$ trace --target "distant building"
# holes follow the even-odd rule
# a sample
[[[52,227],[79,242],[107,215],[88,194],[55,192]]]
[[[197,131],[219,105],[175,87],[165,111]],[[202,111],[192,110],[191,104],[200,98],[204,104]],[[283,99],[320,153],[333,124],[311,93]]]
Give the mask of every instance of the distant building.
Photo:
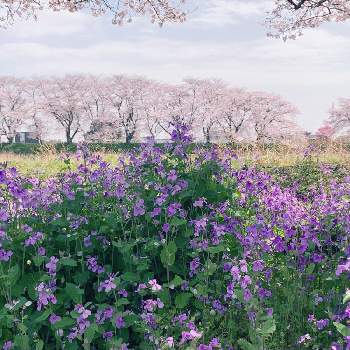
[[[14,139],[14,143],[31,144],[35,144],[39,143],[39,141],[35,133],[33,132],[26,131],[16,132]]]

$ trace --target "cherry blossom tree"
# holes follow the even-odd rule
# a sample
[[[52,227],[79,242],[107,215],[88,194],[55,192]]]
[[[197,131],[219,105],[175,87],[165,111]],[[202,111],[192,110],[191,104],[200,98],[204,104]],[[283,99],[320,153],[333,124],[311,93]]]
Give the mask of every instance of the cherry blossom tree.
[[[65,139],[68,144],[72,143],[78,133],[85,131],[89,126],[89,119],[87,115],[84,101],[87,93],[86,78],[80,75],[68,75],[62,78],[51,78],[43,80],[42,79],[40,87],[42,96],[42,103],[41,108],[47,115],[52,117],[63,130],[65,134]]]
[[[15,136],[20,126],[25,123],[28,116],[29,111],[26,98],[25,87],[25,82],[24,80],[11,77],[0,77],[0,137],[5,136],[10,143],[13,142]]]
[[[242,89],[232,88],[228,88],[225,92],[223,99],[222,107],[220,116],[217,120],[218,125],[220,126],[220,130],[225,137],[226,140],[233,141],[237,141],[243,136],[241,132],[249,127],[249,123],[252,117],[252,113],[254,104],[254,94]]]
[[[329,111],[329,117],[328,121],[329,125],[333,128],[335,132],[339,132],[341,133],[348,134],[350,131],[350,98],[340,98],[338,101],[338,105],[334,104]]]
[[[316,132],[316,134],[317,136],[329,139],[335,134],[335,131],[333,127],[327,122],[325,122]]]
[[[254,130],[255,136],[257,142],[264,142],[278,139],[289,136],[297,132],[298,127],[294,119],[295,116],[298,112],[297,108],[290,103],[284,100],[280,96],[262,92],[254,92],[252,95],[252,113],[249,122]]]
[[[150,18],[152,22],[157,23],[161,25],[166,22],[183,22],[186,16],[183,6],[184,0],[121,0],[123,1],[93,0],[89,1],[85,0],[80,1],[76,0],[69,1],[65,0],[57,0],[53,1],[45,0],[0,0],[0,25],[5,27],[11,24],[19,18],[25,18],[32,17],[36,19],[40,11],[45,10],[74,12],[90,10],[93,15],[98,16],[105,14],[111,14],[113,23],[120,25],[130,21],[137,16],[146,16]]]
[[[117,75],[105,80],[105,89],[104,96],[107,102],[109,113],[109,118],[115,123],[116,127],[121,128],[124,134],[126,143],[131,143],[134,139],[139,129],[142,117],[141,108],[142,95],[146,89],[150,88],[150,83],[147,79],[136,77],[131,78],[121,75]]]
[[[41,110],[42,103],[42,99],[40,85],[40,80],[36,79],[32,79],[25,81],[25,85],[26,99],[28,107],[28,125],[33,131],[35,137],[41,145],[46,135],[47,131],[47,124],[44,116]]]
[[[158,82],[152,81],[149,85],[147,89],[143,89],[142,93],[140,96],[140,107],[142,115],[142,120],[141,120],[143,131],[144,129],[149,136],[154,139],[159,135],[162,129],[160,125],[162,118],[166,113],[165,112],[166,100],[164,92],[167,86]]]
[[[216,79],[199,79],[189,78],[184,81],[185,87],[188,92],[188,100],[189,114],[193,115],[194,123],[193,128],[196,130],[201,130],[206,143],[210,143],[212,138],[212,132],[217,129],[219,116],[220,116],[223,103],[223,99],[227,85],[222,80]]]
[[[82,104],[87,118],[92,122],[95,121],[100,121],[107,120],[109,117],[108,112],[109,114],[107,103],[105,96],[105,92],[106,84],[105,85],[106,78],[99,76],[88,75],[84,77],[84,93],[81,97]]]
[[[266,20],[266,24],[269,29],[269,35],[273,37],[287,39],[294,39],[298,36],[300,36],[305,28],[312,28],[317,27],[324,22],[334,21],[339,22],[347,20],[350,18],[350,2],[347,0],[274,0],[275,5],[273,9],[269,14]]]
[[[163,85],[163,108],[161,117],[159,119],[159,125],[165,133],[171,134],[171,130],[170,125],[186,125],[192,128],[195,120],[195,107],[191,98],[189,92],[183,84],[177,85]]]

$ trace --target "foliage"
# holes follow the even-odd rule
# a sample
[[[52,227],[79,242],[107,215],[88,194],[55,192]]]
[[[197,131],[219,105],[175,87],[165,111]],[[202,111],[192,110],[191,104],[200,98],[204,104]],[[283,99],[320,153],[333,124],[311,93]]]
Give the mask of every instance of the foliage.
[[[330,179],[329,184],[315,188],[307,197],[300,195],[295,187],[281,186],[268,173],[249,167],[238,169],[232,166],[236,161],[236,156],[228,150],[224,154],[216,148],[198,149],[190,145],[191,139],[185,126],[179,125],[172,132],[173,143],[160,148],[152,144],[146,144],[121,156],[116,167],[109,164],[82,145],[76,154],[81,164],[73,171],[69,157],[66,161],[67,170],[58,176],[44,180],[22,176],[13,168],[0,171],[0,330],[0,345],[5,349],[211,349],[275,350],[296,348],[315,349],[345,349],[349,342],[349,278],[350,178]]]

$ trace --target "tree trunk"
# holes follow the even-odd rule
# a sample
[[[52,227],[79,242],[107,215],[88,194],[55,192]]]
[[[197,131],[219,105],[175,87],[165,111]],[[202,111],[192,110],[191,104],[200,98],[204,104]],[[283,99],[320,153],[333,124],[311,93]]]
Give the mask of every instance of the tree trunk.
[[[132,133],[128,133],[128,131],[125,135],[125,143],[127,144],[131,144],[131,142],[133,138],[133,134]]]
[[[70,132],[70,129],[67,129],[66,132],[66,142],[67,144],[71,144],[73,143],[73,139]]]
[[[206,144],[210,144],[211,143],[210,130],[211,129],[203,127],[203,133],[205,137],[206,143]]]
[[[15,136],[9,137],[11,136],[7,136],[8,142],[11,144],[15,142]]]

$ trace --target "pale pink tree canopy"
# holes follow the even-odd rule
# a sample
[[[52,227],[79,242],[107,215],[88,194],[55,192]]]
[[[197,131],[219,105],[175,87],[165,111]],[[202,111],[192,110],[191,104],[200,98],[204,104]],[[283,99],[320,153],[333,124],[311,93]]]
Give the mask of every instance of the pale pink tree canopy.
[[[326,122],[316,131],[316,135],[322,137],[327,138],[331,138],[335,133],[335,131],[333,127],[327,122]]]
[[[224,102],[223,98],[227,87],[226,83],[219,79],[201,79],[189,78],[184,81],[184,87],[188,94],[187,97],[188,101],[187,105],[188,109],[188,115],[193,116],[194,122],[193,128],[198,131],[199,135],[195,135],[198,137],[203,136],[204,140],[208,143],[212,140],[213,132],[218,130],[218,120],[221,114],[221,110]]]
[[[19,18],[25,18],[32,17],[37,18],[39,12],[43,10],[62,11],[66,11],[73,12],[89,10],[93,15],[98,16],[105,14],[111,14],[113,23],[121,25],[126,22],[130,22],[134,16],[148,16],[152,21],[161,25],[165,22],[183,22],[185,19],[185,13],[183,7],[184,0],[101,0],[103,1],[95,0],[88,1],[86,0],[53,0],[0,0],[0,25],[5,27],[11,24]]]
[[[140,77],[127,77],[123,75],[117,75],[110,78],[106,78],[104,82],[104,97],[107,102],[108,115],[110,119],[116,126],[122,130],[126,143],[132,142],[137,135],[142,117],[142,108],[141,110],[142,97],[146,90],[152,89],[151,88],[152,83],[147,79]]]
[[[5,136],[9,142],[12,142],[20,126],[25,123],[29,115],[29,107],[26,98],[26,89],[24,80],[11,77],[0,77],[0,137]]]
[[[42,80],[40,85],[41,93],[41,110],[45,113],[47,117],[51,117],[59,126],[64,132],[67,143],[72,143],[78,134],[87,130],[89,126],[90,119],[86,111],[86,105],[85,101],[88,89],[87,84],[86,77],[82,75],[68,75],[62,78],[51,78]],[[49,127],[54,128],[54,122],[46,126]]]
[[[162,129],[160,124],[164,115],[166,115],[166,97],[164,92],[166,88],[166,85],[155,81],[149,81],[148,87],[142,91],[142,93],[140,96],[140,108],[142,116],[141,125],[142,129],[147,133],[147,137],[155,138],[161,133]]]
[[[329,117],[328,121],[329,125],[333,128],[335,132],[337,132],[345,134],[349,134],[350,132],[350,98],[340,98],[337,104],[334,104],[331,108],[329,112]]]
[[[255,140],[263,142],[281,138],[298,133],[298,128],[294,119],[297,109],[279,96],[263,92],[252,92],[230,86],[222,80],[189,78],[176,85],[166,84],[136,76],[117,75],[106,77],[87,75],[69,75],[62,77],[20,79],[8,77],[0,77],[0,131],[10,142],[22,124],[35,132],[39,140],[45,139],[48,134],[55,135],[60,138],[63,134],[67,143],[71,143],[85,135],[89,141],[110,142],[123,140],[128,143],[138,141],[143,137],[151,136],[157,139],[167,137],[174,125],[185,124],[191,127],[196,141],[228,141]]]
[[[180,124],[186,124],[192,128],[195,120],[194,108],[191,105],[192,101],[188,92],[184,85],[164,85],[163,94],[163,108],[162,115],[159,122],[160,127],[166,132],[170,134],[170,130],[169,125]]]
[[[295,121],[295,117],[299,110],[289,102],[282,99],[280,96],[263,92],[254,92],[252,98],[252,114],[250,120],[250,124],[251,124],[255,134],[256,141],[261,142],[265,142],[274,139],[286,137],[292,135],[297,132],[297,125]]]
[[[301,34],[305,28],[312,28],[317,27],[324,22],[328,22],[333,21],[340,22],[348,20],[350,17],[350,1],[346,0],[274,0],[274,8],[267,16],[266,23],[269,29],[269,35],[277,38],[290,39],[294,39]]]
[[[243,136],[242,134],[249,126],[252,116],[254,102],[253,100],[254,94],[242,89],[232,88],[226,88],[223,98],[220,118],[217,120],[220,130],[227,140],[233,141],[237,141]]]

